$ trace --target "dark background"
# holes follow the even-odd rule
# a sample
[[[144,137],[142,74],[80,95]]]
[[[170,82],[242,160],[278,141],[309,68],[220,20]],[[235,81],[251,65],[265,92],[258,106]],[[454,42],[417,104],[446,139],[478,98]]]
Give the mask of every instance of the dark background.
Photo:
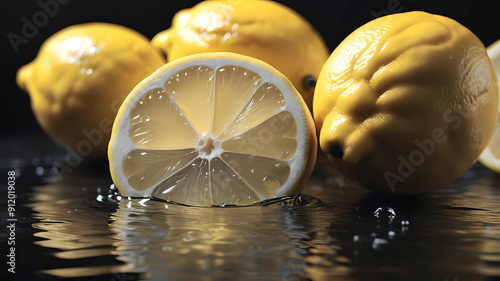
[[[99,0],[34,0],[30,1],[8,0],[0,0],[0,82],[2,86],[0,104],[0,139],[37,134],[43,134],[32,114],[28,95],[15,85],[15,75],[18,68],[34,59],[40,46],[50,35],[67,26],[87,22],[107,22],[119,24],[132,28],[151,38],[157,33],[169,27],[173,16],[179,9],[191,7],[200,1],[192,0],[175,1],[157,0],[125,1]],[[286,1],[279,1],[297,11],[312,23],[324,38],[331,51],[349,34],[358,27],[375,18],[390,13],[420,10],[443,15],[453,18],[474,32],[486,46],[500,38],[500,10],[497,1],[382,0],[376,1],[293,0]],[[31,21],[35,13],[42,10],[37,1],[53,1],[68,2],[59,6],[59,10],[53,17],[49,17],[47,24],[39,28],[35,36],[19,46],[19,50],[16,54],[7,36],[10,31],[20,35],[24,17]],[[1,155],[6,149],[0,149]]]

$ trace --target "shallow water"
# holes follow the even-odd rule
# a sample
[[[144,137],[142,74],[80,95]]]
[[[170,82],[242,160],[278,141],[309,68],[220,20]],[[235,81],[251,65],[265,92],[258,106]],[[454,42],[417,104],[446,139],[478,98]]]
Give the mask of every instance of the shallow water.
[[[63,170],[54,159],[42,159],[31,161],[10,159],[1,165],[3,175],[7,166],[16,168],[18,198],[16,239],[18,243],[16,280],[57,280],[61,278],[79,280],[441,280],[500,280],[500,178],[478,164],[455,182],[439,190],[416,196],[382,195],[348,185],[333,173],[329,165],[322,159],[302,195],[248,207],[205,208],[191,207],[150,200],[120,198],[112,187],[105,163],[85,163],[70,172]],[[1,246],[2,254],[6,252],[6,233],[2,232]],[[5,219],[6,202],[0,202],[0,208]]]

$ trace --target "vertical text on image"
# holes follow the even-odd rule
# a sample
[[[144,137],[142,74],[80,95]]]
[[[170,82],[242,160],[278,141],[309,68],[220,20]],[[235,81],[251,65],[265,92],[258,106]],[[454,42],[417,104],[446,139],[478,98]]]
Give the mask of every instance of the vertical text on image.
[[[17,219],[15,217],[16,198],[15,181],[16,183],[15,171],[7,171],[7,182],[8,186],[7,193],[7,208],[8,218],[6,219],[7,223],[8,236],[7,243],[9,247],[8,248],[7,260],[8,268],[7,270],[11,273],[15,273],[16,259],[16,223]]]

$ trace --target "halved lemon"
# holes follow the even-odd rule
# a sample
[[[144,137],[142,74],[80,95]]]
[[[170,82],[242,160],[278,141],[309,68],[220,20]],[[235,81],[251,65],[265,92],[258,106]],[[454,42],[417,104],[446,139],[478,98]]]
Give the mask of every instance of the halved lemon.
[[[154,197],[194,206],[235,205],[248,205],[270,198],[284,196],[298,193],[310,175],[315,164],[317,141],[312,117],[299,93],[285,76],[266,63],[250,57],[231,53],[204,53],[184,57],[166,64],[136,86],[119,109],[113,128],[109,148],[110,171],[113,180],[123,196],[142,197]]]
[[[495,172],[500,173],[500,107],[499,110],[499,116],[493,137],[490,141],[489,144],[479,157],[479,161],[484,165]],[[496,74],[500,90],[500,40],[498,40],[486,48],[488,55],[489,56]]]

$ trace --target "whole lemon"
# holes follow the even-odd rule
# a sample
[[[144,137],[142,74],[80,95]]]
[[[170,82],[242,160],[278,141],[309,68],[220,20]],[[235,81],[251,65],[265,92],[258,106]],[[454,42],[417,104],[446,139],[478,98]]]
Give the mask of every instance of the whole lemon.
[[[329,51],[322,37],[308,21],[299,14],[288,7],[272,1],[248,0],[233,0],[231,1],[204,1],[191,8],[179,11],[174,17],[170,28],[157,34],[152,40],[152,44],[166,54],[168,61],[193,54],[205,52],[234,52],[263,60],[282,72],[293,84],[301,94],[310,109],[315,83],[320,70],[329,55]]]
[[[33,112],[39,124],[52,139],[64,148],[74,151],[83,156],[105,157],[113,121],[116,113],[122,102],[135,85],[165,63],[161,53],[149,45],[148,39],[134,30],[118,25],[103,23],[89,23],[67,27],[53,35],[43,43],[35,59],[18,70],[17,82],[20,87],[29,93]]]
[[[496,76],[483,44],[472,32],[457,22],[447,17],[417,11],[386,16],[373,20],[353,32],[335,49],[322,69],[316,87],[313,106],[315,120],[322,150],[327,153],[334,166],[349,179],[364,187],[378,191],[406,194],[422,192],[436,188],[451,182],[471,167],[490,140],[496,124],[498,105],[498,89]]]

